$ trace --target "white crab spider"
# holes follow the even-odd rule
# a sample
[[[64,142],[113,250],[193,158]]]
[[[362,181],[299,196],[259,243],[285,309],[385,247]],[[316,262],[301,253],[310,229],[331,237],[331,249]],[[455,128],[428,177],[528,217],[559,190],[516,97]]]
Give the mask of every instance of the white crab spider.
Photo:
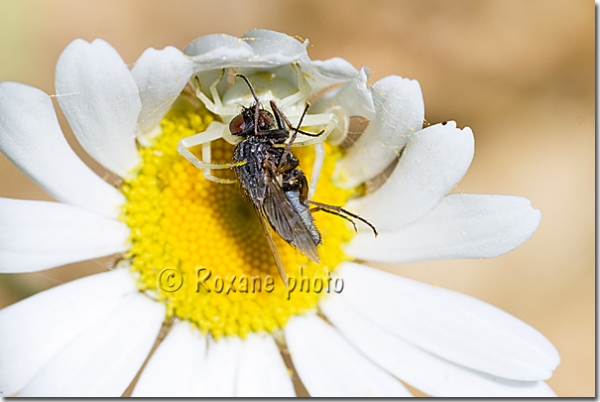
[[[225,92],[222,100],[216,87],[225,75],[223,69],[209,89],[212,97],[212,101],[201,91],[198,80],[195,81],[196,95],[205,105],[208,110],[220,116],[223,122],[212,122],[205,131],[183,139],[179,141],[177,150],[186,159],[202,171],[205,178],[218,183],[231,184],[237,181],[215,177],[210,170],[230,169],[239,165],[234,163],[220,164],[211,164],[211,141],[221,138],[234,145],[242,140],[229,132],[229,122],[240,113],[241,105],[249,107],[254,103],[254,99],[248,92],[243,82],[239,84],[235,83]],[[286,116],[293,126],[297,125],[306,104],[308,89],[300,70],[296,66],[299,90],[281,98],[274,93],[273,89],[289,93],[291,85],[288,81],[271,76],[266,79],[258,74],[249,77],[260,96],[263,104],[268,104],[270,100],[274,100],[280,109],[285,110]],[[314,145],[315,151],[315,157],[309,187],[308,198],[312,197],[315,192],[325,155],[323,143],[339,123],[337,115],[331,113],[307,114],[302,121],[302,127],[323,128],[323,134],[317,137],[310,137],[299,133],[292,147]],[[202,153],[201,160],[189,151],[191,147],[202,145]],[[262,84],[267,91],[260,91]]]

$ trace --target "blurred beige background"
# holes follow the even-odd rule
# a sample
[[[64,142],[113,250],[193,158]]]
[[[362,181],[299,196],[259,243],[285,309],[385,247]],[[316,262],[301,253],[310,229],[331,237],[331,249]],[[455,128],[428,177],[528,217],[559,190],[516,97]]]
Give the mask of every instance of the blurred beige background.
[[[594,4],[591,0],[395,1],[306,0],[260,1],[60,1],[1,0],[0,5],[0,81],[17,80],[53,93],[54,64],[63,48],[76,37],[92,40],[98,36],[110,42],[130,64],[148,47],[172,45],[182,48],[197,36],[220,32],[238,36],[252,28],[267,28],[310,39],[309,53],[314,60],[340,56],[359,67],[367,65],[372,69],[371,82],[391,74],[419,79],[425,99],[427,120],[432,123],[452,119],[460,126],[472,126],[476,141],[476,155],[470,169],[456,192],[512,194],[528,197],[543,214],[541,225],[531,239],[520,248],[497,259],[448,261],[382,267],[396,273],[467,293],[493,304],[533,325],[552,341],[561,354],[562,363],[548,382],[559,396],[594,396],[595,382],[595,223],[594,28]],[[33,274],[0,276],[0,308],[29,295],[68,280],[104,270],[110,259],[101,259]],[[40,190],[0,154],[0,197],[50,199]],[[75,149],[82,155],[81,148],[69,138]],[[101,175],[103,169],[89,162]]]

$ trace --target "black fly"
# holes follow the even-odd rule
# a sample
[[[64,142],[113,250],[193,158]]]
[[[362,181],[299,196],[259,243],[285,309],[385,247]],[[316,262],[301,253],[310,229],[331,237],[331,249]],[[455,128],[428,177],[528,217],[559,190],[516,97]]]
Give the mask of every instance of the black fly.
[[[305,108],[297,127],[293,128],[289,121],[272,100],[270,104],[273,114],[263,108],[249,80],[244,75],[237,75],[246,81],[255,100],[255,104],[248,108],[243,107],[242,113],[233,118],[229,126],[231,134],[244,138],[234,149],[233,156],[237,177],[244,194],[254,205],[266,235],[283,281],[287,284],[287,278],[272,235],[266,223],[284,240],[298,249],[314,262],[319,262],[317,247],[322,242],[320,234],[313,221],[312,212],[321,211],[339,216],[351,222],[356,227],[350,217],[360,220],[369,226],[377,236],[376,228],[364,219],[339,207],[308,200],[308,183],[305,175],[299,168],[299,161],[290,151],[293,143],[299,133],[309,136],[317,137],[323,133],[308,133],[298,129],[310,105]]]

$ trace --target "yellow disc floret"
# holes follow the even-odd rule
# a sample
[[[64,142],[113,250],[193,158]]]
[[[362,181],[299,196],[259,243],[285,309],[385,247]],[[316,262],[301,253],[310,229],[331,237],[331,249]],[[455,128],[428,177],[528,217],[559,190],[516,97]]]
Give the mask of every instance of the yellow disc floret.
[[[123,219],[131,229],[132,246],[126,257],[132,259],[132,269],[138,273],[138,288],[152,292],[167,305],[168,315],[191,321],[204,332],[210,332],[216,339],[223,335],[244,337],[250,332],[271,331],[284,326],[291,316],[314,310],[320,297],[334,291],[336,277],[330,273],[345,257],[341,246],[351,238],[353,232],[345,221],[335,216],[319,212],[314,213],[315,222],[324,242],[319,248],[321,263],[316,264],[275,235],[276,244],[289,279],[288,288],[282,282],[261,225],[251,204],[243,197],[237,184],[221,184],[205,179],[202,172],[177,153],[177,145],[180,139],[202,132],[213,120],[213,116],[203,108],[196,108],[181,100],[162,121],[162,132],[150,147],[140,149],[142,164],[135,178],[125,181],[121,189],[128,200],[123,209]],[[330,180],[339,152],[326,144],[327,154],[314,200],[334,205],[344,205],[351,193],[334,186]],[[221,140],[211,143],[212,163],[231,163],[233,146]],[[314,147],[293,148],[295,156],[299,158],[301,167],[309,178],[314,156]],[[233,171],[212,171],[221,177],[235,178]]]

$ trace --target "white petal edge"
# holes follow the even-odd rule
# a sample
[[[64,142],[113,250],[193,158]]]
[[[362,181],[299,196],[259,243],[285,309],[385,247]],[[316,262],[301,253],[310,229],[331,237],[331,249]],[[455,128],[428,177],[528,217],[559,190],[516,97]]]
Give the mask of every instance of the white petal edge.
[[[149,48],[138,59],[131,72],[139,90],[142,107],[138,117],[137,132],[138,140],[145,144],[160,131],[160,121],[166,114],[191,77],[193,69],[193,62],[176,48],[170,46],[160,50]]]
[[[521,381],[535,381],[548,379],[560,361],[558,353],[552,344],[539,332],[524,322],[493,306],[467,295],[418,282],[354,263],[342,263],[338,275],[344,279],[344,288],[340,296],[357,311],[400,338],[422,349],[449,361],[469,368],[503,378]]]
[[[209,337],[207,353],[206,357],[207,363],[207,373],[206,380],[202,395],[204,397],[232,397],[236,396],[236,379],[242,342],[241,338],[233,337],[225,337],[216,341]]]
[[[55,83],[58,101],[76,137],[86,152],[106,168],[121,177],[126,177],[129,172],[137,166],[140,161],[136,146],[135,137],[137,120],[141,109],[141,103],[137,86],[128,68],[114,48],[104,41],[97,39],[91,43],[78,39],[69,44],[59,58],[56,68]]]
[[[59,201],[86,209],[111,218],[117,218],[119,214],[119,207],[126,200],[122,194],[99,177],[81,161],[67,143],[60,128],[50,97],[41,90],[18,83],[4,82],[0,84],[0,151],[16,166],[52,197]]]
[[[421,130],[424,117],[424,104],[420,87],[417,81],[406,79],[396,76],[388,76],[372,84],[371,91],[376,114],[362,135],[348,151],[346,155],[338,164],[338,173],[344,180],[344,186],[353,187],[379,174],[398,156],[401,150],[413,134]]]
[[[306,55],[306,48],[308,41],[301,42],[290,36],[279,32],[262,29],[255,29],[246,32],[241,39],[247,43],[253,50],[258,59],[266,60],[275,65],[287,64],[298,60]]]
[[[243,343],[237,376],[236,397],[292,397],[296,396],[292,381],[278,348],[272,336],[265,334],[257,334],[251,333]]]
[[[433,125],[418,132],[410,138],[395,169],[382,187],[364,197],[350,201],[347,205],[348,209],[361,216],[376,226],[379,231],[393,231],[419,219],[437,205],[446,193],[460,181],[470,166],[474,153],[474,138],[470,128],[458,129],[453,121],[442,124]]]
[[[55,356],[20,393],[20,397],[119,397],[126,390],[147,357],[155,341],[162,324],[166,310],[163,304],[152,300],[139,292],[122,298],[121,303],[114,309],[103,316],[93,325],[80,334]]]
[[[6,329],[0,332],[0,393],[7,396],[19,391],[55,356],[73,339],[80,333],[94,324],[108,312],[114,309],[125,296],[137,292],[133,278],[126,268],[115,270],[82,278],[40,293],[0,310],[0,327]]]
[[[443,259],[476,258],[492,258],[509,252],[522,244],[531,237],[539,225],[541,218],[541,212],[533,207],[528,199],[522,197],[502,195],[485,195],[453,194],[447,196],[431,211],[419,220],[397,231],[383,232],[376,238],[370,233],[360,233],[355,236],[346,248],[347,253],[359,259],[375,261],[394,262],[408,262]]]
[[[0,198],[0,269],[0,273],[20,273],[37,271],[74,262],[81,261],[126,251],[128,247],[129,228],[123,223],[68,205],[53,202],[21,200]]]
[[[295,368],[308,392],[313,397],[405,397],[412,396],[408,390],[399,381],[367,359],[354,348],[333,328],[316,315],[312,314],[304,316],[297,316],[290,319],[285,329],[286,342]]]
[[[186,320],[174,324],[167,335],[152,356],[144,369],[132,393],[132,397],[199,397],[203,395],[203,389],[207,386],[206,381],[207,374],[206,349],[207,339],[201,335],[199,330]]]
[[[233,66],[237,63],[241,63],[245,60],[250,59],[254,54],[253,48],[239,38],[224,34],[212,34],[197,38],[188,45],[184,50],[184,54],[188,55],[194,63],[194,72],[201,72],[219,68],[223,68]]]
[[[322,311],[343,336],[367,357],[392,374],[414,387],[431,396],[440,397],[550,397],[556,394],[542,381],[531,382],[508,380],[470,369],[448,361],[425,351],[395,336],[353,309],[340,297],[334,295],[321,302],[320,307]]]

